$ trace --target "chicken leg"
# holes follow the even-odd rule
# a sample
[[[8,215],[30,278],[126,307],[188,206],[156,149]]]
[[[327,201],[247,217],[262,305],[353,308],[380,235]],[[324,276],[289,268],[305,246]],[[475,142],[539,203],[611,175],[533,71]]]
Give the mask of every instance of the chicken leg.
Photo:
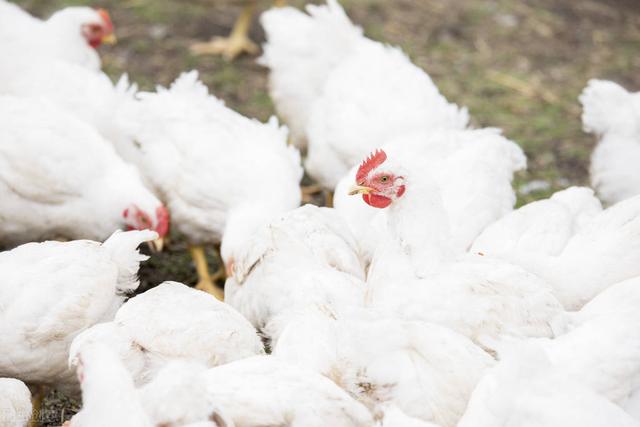
[[[316,194],[321,193],[323,190],[321,186],[317,184],[310,184],[312,185],[302,186],[301,189],[301,197],[303,202],[308,203],[314,198],[312,196]]]
[[[196,55],[204,55],[208,54],[221,55],[228,60],[232,60],[243,53],[247,53],[253,55],[258,53],[258,46],[249,38],[248,33],[256,6],[255,0],[253,0],[243,8],[228,37],[214,37],[208,42],[191,44],[190,48],[191,52]]]
[[[190,252],[195,264],[198,277],[198,282],[195,287],[214,296],[222,302],[224,299],[224,291],[215,285],[215,280],[224,277],[224,268],[220,268],[214,275],[213,277],[210,275],[203,246],[190,246]]]
[[[44,386],[38,386],[33,393],[32,400],[32,415],[29,421],[28,427],[38,427],[42,424],[41,421],[43,418],[41,415],[42,408],[44,397],[46,393],[46,390]]]
[[[228,60],[232,60],[244,53],[253,55],[258,53],[258,46],[249,38],[248,33],[256,7],[256,0],[249,0],[248,4],[245,5],[235,23],[229,36],[227,37],[213,37],[209,42],[195,43],[190,46],[191,52],[196,55],[204,55],[208,54],[217,55],[221,55]],[[282,7],[286,4],[286,0],[275,0],[273,4],[277,7]]]

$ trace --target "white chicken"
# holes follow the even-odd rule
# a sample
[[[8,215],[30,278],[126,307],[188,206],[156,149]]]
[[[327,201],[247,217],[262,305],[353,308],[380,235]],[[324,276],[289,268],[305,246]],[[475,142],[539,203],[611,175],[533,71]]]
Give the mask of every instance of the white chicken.
[[[209,368],[239,359],[264,353],[263,345],[253,326],[230,306],[217,300],[210,295],[175,282],[165,282],[127,301],[116,313],[113,322],[98,324],[80,334],[72,343],[70,353],[72,357],[88,344],[94,342],[109,343],[128,368],[137,386],[145,384],[154,378],[160,369],[169,362],[178,360],[198,362]]]
[[[594,134],[598,137],[599,141],[592,155],[591,162],[591,182],[601,199],[608,204],[612,204],[633,196],[640,194],[640,170],[638,166],[640,162],[640,94],[629,92],[614,82],[601,80],[590,80],[580,97],[583,108],[582,118],[584,130]]]
[[[94,324],[112,319],[117,309],[124,301],[126,295],[136,290],[139,284],[136,276],[140,262],[147,258],[137,251],[138,244],[158,237],[154,231],[116,232],[103,243],[85,240],[62,242],[29,243],[8,251],[0,253],[0,275],[4,284],[0,289],[0,376],[19,378],[27,383],[52,386],[67,394],[77,393],[78,384],[72,372],[67,369],[67,362],[69,346],[76,335]]]
[[[284,425],[294,427],[336,426],[355,427],[371,427],[373,420],[367,409],[329,380],[316,373],[291,365],[271,356],[255,356],[206,370],[182,363],[171,363],[162,370],[154,381],[137,390],[125,367],[109,346],[99,342],[84,342],[70,358],[70,363],[77,365],[83,393],[83,409],[71,420],[70,427],[94,426],[96,421],[105,426],[120,425],[141,427],[155,425],[195,425],[206,420],[219,427],[255,427],[269,425]],[[113,410],[122,407],[122,412]]]
[[[58,11],[44,21],[31,16],[16,5],[5,0],[0,0],[0,55],[5,58],[9,58],[13,60],[24,60],[59,59],[86,67],[93,70],[98,70],[102,64],[96,50],[101,44],[115,42],[113,23],[105,9],[94,9],[87,7],[68,7]]]
[[[11,246],[31,241],[52,238],[85,238],[103,240],[116,230],[122,228],[155,230],[161,239],[168,232],[169,218],[166,208],[143,184],[136,169],[119,158],[111,145],[97,134],[94,129],[46,101],[33,98],[19,98],[11,96],[0,96],[0,224],[0,243]],[[160,239],[156,244],[161,247]]]
[[[321,373],[331,379],[376,414],[384,414],[388,405],[395,405],[408,416],[445,426],[455,426],[464,411],[470,395],[485,370],[493,365],[494,361],[488,354],[465,337],[445,327],[421,321],[404,321],[388,317],[374,311],[352,311],[344,315],[317,311],[310,311],[296,322],[291,322],[283,331],[273,352],[276,356]]]
[[[553,287],[554,293],[567,310],[577,310],[599,293],[614,283],[640,275],[640,240],[636,238],[640,233],[640,196],[624,200],[602,211],[599,203],[589,190],[574,188],[558,193],[548,200],[535,202],[511,213],[486,229],[478,238],[470,251],[512,262],[541,277]]]
[[[526,159],[520,147],[500,135],[497,129],[476,130],[444,130],[414,134],[392,139],[383,149],[401,164],[419,163],[419,167],[427,169],[437,184],[449,222],[451,235],[451,246],[459,251],[466,251],[478,235],[485,227],[511,211],[516,200],[511,184],[514,172],[525,169]],[[347,220],[365,255],[370,258],[384,235],[385,223],[384,213],[348,195],[348,189],[353,184],[358,167],[356,166],[340,180],[335,192],[334,201],[336,210]]]
[[[381,146],[390,138],[420,131],[428,131],[441,128],[454,129],[466,129],[469,118],[466,110],[448,102],[440,93],[428,75],[410,62],[407,56],[400,50],[364,37],[361,29],[351,23],[340,5],[334,0],[328,0],[326,6],[307,6],[308,15],[292,8],[275,8],[262,14],[261,21],[267,36],[262,63],[270,68],[270,92],[278,111],[291,127],[294,143],[302,145],[305,138],[308,143],[307,171],[325,188],[332,191],[338,181],[348,170],[373,149]]]
[[[436,424],[429,422],[423,421],[417,418],[411,417],[406,414],[396,406],[391,404],[383,406],[383,419],[375,426],[384,427],[441,427]]]
[[[206,393],[206,385],[201,379],[202,367],[181,363],[168,365],[161,371],[156,379],[142,388],[136,388],[128,371],[113,349],[105,343],[97,342],[84,342],[70,358],[70,365],[75,366],[82,391],[83,408],[65,425],[66,427],[121,426],[142,427],[149,426],[234,427],[232,422],[218,413]]]
[[[362,194],[365,203],[378,208],[387,208],[387,233],[376,251],[367,277],[368,301],[372,306],[405,318],[424,320],[442,324],[456,330],[489,350],[496,350],[491,341],[503,335],[522,337],[551,337],[554,333],[552,324],[564,310],[545,282],[515,265],[476,255],[469,255],[453,247],[449,222],[437,184],[419,161],[398,163],[399,159],[391,157],[379,149],[362,163],[356,175],[356,183],[350,194]]]
[[[250,241],[250,250],[243,257],[236,260],[232,275],[225,284],[226,301],[238,310],[256,327],[275,344],[281,332],[288,323],[304,319],[309,308],[325,310],[329,312],[339,312],[347,307],[360,306],[364,303],[365,283],[364,264],[359,256],[357,245],[346,224],[333,209],[306,205],[287,213],[258,230]]]
[[[510,427],[559,427],[576,426],[585,427],[636,427],[640,424],[618,407],[600,395],[568,378],[562,371],[553,368],[543,351],[533,345],[528,345],[513,350],[511,354],[487,372],[474,391],[467,409],[458,427],[493,427],[497,426]]]
[[[81,353],[74,355],[69,364],[77,367],[77,375],[82,391],[82,409],[65,425],[69,427],[110,426],[115,425],[129,427],[153,427],[152,422],[144,409],[129,373],[114,352],[105,344],[93,343],[84,347]]]
[[[195,247],[193,253],[200,277],[198,288],[211,292],[222,298],[209,277],[201,244],[222,242],[221,255],[229,271],[248,248],[247,242],[256,230],[278,215],[300,205],[299,181],[302,177],[299,152],[286,144],[287,128],[279,127],[275,118],[265,124],[244,117],[226,107],[223,102],[210,95],[206,87],[198,79],[197,72],[182,74],[168,89],[159,87],[155,93],[138,93],[138,99],[123,115],[129,126],[131,136],[142,155],[133,159],[166,202],[173,218],[174,227]]]
[[[19,59],[6,62],[0,68],[0,93],[15,96],[44,98],[69,112],[93,127],[119,151],[124,150],[120,155],[127,159],[130,152],[135,152],[124,131],[119,128],[117,118],[126,103],[131,102],[137,89],[135,85],[130,86],[126,75],[120,78],[117,85],[113,84],[109,77],[103,72],[90,70],[82,66],[57,59],[40,58],[36,59],[31,58],[27,61]]]
[[[24,427],[28,424],[32,411],[31,394],[28,388],[22,381],[11,378],[0,378],[0,424],[4,427]]]
[[[601,204],[591,189],[584,187],[572,187],[555,193],[550,198],[529,203],[505,215],[486,227],[473,243],[470,252],[481,252],[493,257],[509,259],[510,254],[530,252],[551,255],[557,255],[561,253],[571,238],[575,234],[598,214],[603,211]]]
[[[202,376],[207,384],[208,395],[238,427],[278,426],[301,427],[321,427],[325,426],[346,427],[369,427],[373,425],[373,419],[366,407],[356,401],[330,380],[312,371],[288,364],[272,356],[255,356],[207,370]]]
[[[537,346],[545,351],[551,365],[573,381],[581,384],[623,407],[633,401],[633,395],[640,392],[640,315],[637,310],[640,299],[640,278],[635,278],[611,286],[592,300],[579,311],[570,315],[570,331],[553,339],[534,339]]]
[[[225,414],[223,409],[207,394],[207,384],[203,377],[206,367],[192,362],[172,361],[162,368],[156,377],[149,383],[139,389],[140,399],[144,409],[155,425],[179,426],[204,427],[199,424],[207,420],[209,426],[228,427],[234,427],[233,421]]]

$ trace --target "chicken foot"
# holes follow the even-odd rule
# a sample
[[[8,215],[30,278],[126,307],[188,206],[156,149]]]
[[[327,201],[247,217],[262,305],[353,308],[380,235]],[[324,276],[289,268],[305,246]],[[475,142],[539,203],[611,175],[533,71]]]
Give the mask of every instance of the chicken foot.
[[[215,285],[215,280],[221,279],[225,277],[224,272],[224,268],[222,267],[212,276],[210,275],[203,246],[197,245],[199,246],[191,246],[189,249],[195,264],[196,270],[198,277],[198,281],[195,287],[214,296],[221,301],[224,301],[224,291]]]
[[[250,39],[248,33],[256,6],[254,0],[245,6],[242,10],[234,25],[230,34],[228,37],[214,37],[208,42],[195,43],[190,46],[191,52],[196,55],[204,55],[208,54],[217,55],[221,55],[226,59],[231,61],[243,53],[254,55],[258,53],[259,49],[257,45]]]
[[[42,417],[41,415],[44,398],[47,392],[46,387],[42,386],[37,386],[32,396],[32,415],[29,421],[28,427],[38,427],[42,424],[41,421]]]

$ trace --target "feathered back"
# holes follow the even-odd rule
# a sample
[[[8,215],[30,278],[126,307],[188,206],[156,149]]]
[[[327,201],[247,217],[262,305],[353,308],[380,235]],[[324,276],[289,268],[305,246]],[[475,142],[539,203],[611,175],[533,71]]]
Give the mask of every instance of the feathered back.
[[[304,133],[312,102],[320,93],[329,73],[342,59],[346,57],[356,44],[367,40],[362,36],[362,29],[353,24],[337,1],[329,0],[326,5],[307,5],[307,14],[290,7],[272,9],[262,14],[260,21],[266,33],[267,42],[263,45],[264,53],[259,62],[271,69],[269,83],[270,93],[278,112],[291,126],[293,142],[297,146],[304,145]]]
[[[511,427],[564,426],[603,427],[614,426],[634,427],[639,424],[620,408],[593,391],[572,380],[561,371],[554,369],[543,349],[533,342],[515,344],[509,350],[502,353],[501,361],[486,373],[472,394],[465,414],[458,425],[460,427],[491,427],[496,426]]]
[[[0,378],[0,420],[4,427],[24,427],[28,424],[32,411],[31,394],[28,388],[22,381],[11,378]]]
[[[629,92],[619,85],[610,81],[591,79],[579,98],[583,106],[582,118],[584,130],[601,135],[609,132],[623,134],[639,135],[640,129],[640,96]]]
[[[177,177],[192,166],[201,169],[202,162],[208,158],[217,163],[212,175],[234,170],[238,175],[251,176],[250,171],[271,165],[276,169],[293,172],[293,177],[302,176],[298,151],[286,144],[288,129],[280,125],[274,117],[266,125],[254,119],[247,118],[225,106],[224,102],[210,94],[206,86],[199,80],[197,70],[180,74],[168,89],[158,86],[155,93],[143,92],[137,94],[138,101],[129,106],[127,126],[130,134],[145,152],[146,175],[163,181],[159,187],[174,184]],[[279,167],[275,166],[274,154],[286,162]],[[216,178],[210,185],[216,185],[222,181]],[[255,163],[250,160],[251,154],[256,154]],[[211,186],[206,193],[217,193]],[[228,174],[230,180],[235,174]],[[227,189],[226,193],[235,193]]]
[[[640,94],[629,92],[614,82],[601,80],[591,80],[579,98],[584,108],[582,118],[584,131],[596,133],[600,139],[592,154],[590,172],[592,185],[597,191],[600,198],[607,204],[612,204],[636,195],[640,193],[640,170],[638,166],[640,159]]]

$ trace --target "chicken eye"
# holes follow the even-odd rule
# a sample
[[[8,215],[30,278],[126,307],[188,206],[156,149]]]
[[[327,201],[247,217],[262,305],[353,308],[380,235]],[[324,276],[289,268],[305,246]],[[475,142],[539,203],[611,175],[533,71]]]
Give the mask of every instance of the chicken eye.
[[[380,179],[380,181],[384,183],[388,181],[389,180],[389,176],[384,175],[384,177],[383,175]]]

